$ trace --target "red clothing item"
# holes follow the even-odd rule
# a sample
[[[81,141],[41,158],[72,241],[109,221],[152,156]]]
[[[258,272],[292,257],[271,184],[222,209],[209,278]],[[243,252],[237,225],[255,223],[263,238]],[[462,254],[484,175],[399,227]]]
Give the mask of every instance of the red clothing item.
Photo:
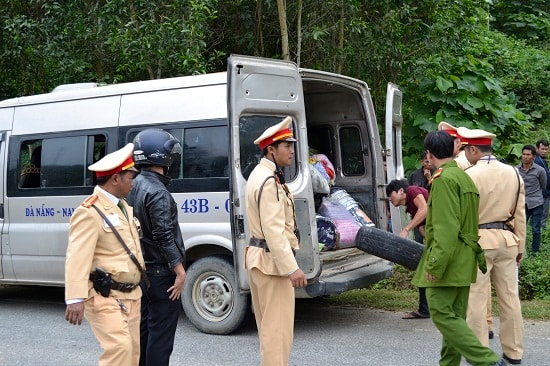
[[[429,193],[425,188],[417,186],[408,186],[406,194],[406,212],[410,214],[413,218],[416,214],[418,209],[416,205],[414,204],[414,200],[419,194],[423,195],[426,202],[428,201]],[[419,226],[425,225],[425,219]]]

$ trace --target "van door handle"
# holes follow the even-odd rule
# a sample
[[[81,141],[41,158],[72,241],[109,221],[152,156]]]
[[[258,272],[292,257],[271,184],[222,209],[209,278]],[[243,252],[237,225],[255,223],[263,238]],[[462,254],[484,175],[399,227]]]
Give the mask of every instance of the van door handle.
[[[0,219],[4,219],[4,204],[2,204],[4,203],[0,204]]]
[[[239,239],[243,239],[245,238],[244,227],[244,216],[242,215],[235,215],[235,221],[236,237]]]

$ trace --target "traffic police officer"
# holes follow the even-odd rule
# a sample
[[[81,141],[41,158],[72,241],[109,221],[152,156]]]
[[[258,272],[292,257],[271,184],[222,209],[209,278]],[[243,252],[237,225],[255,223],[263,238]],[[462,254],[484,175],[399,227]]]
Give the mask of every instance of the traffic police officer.
[[[261,362],[262,366],[286,366],[288,362],[293,341],[295,301],[294,288],[306,286],[305,273],[298,266],[294,254],[299,248],[299,241],[297,236],[293,198],[284,181],[284,175],[280,167],[291,165],[294,157],[294,138],[290,126],[292,118],[287,116],[283,121],[269,128],[253,142],[262,149],[262,159],[249,176],[246,186],[246,208],[251,240],[245,251],[245,266],[248,272],[253,307],[260,340]]]
[[[467,323],[483,344],[488,345],[488,331],[485,319],[486,307],[486,288],[493,283],[499,303],[500,313],[500,340],[503,352],[503,357],[509,364],[520,364],[524,349],[523,324],[516,272],[524,253],[526,237],[525,196],[523,181],[514,167],[499,162],[491,153],[491,143],[495,135],[479,129],[472,130],[460,126],[458,133],[462,138],[462,142],[465,146],[466,157],[473,166],[465,171],[471,177],[480,193],[479,216],[479,244],[484,250],[488,270],[485,274],[478,272],[476,283],[471,286],[467,316]]]
[[[466,159],[464,150],[463,149],[463,144],[461,140],[461,136],[457,132],[457,128],[454,126],[444,121],[441,121],[438,126],[438,130],[441,130],[446,132],[454,138],[455,149],[454,150],[454,155],[453,157],[459,167],[464,170],[471,166],[470,162]]]
[[[99,360],[99,365],[134,366],[138,364],[140,351],[140,300],[142,293],[139,285],[141,274],[136,262],[143,268],[144,263],[139,240],[138,222],[133,217],[133,210],[123,199],[130,191],[133,185],[133,180],[137,173],[132,157],[134,145],[130,143],[121,149],[107,155],[94,164],[90,165],[88,169],[95,172],[97,184],[92,195],[85,200],[74,212],[70,221],[69,242],[66,254],[65,275],[65,297],[67,305],[65,317],[68,322],[80,325],[84,315],[88,321],[103,350]],[[111,223],[135,258],[135,263],[116,236],[107,219]],[[101,272],[109,274],[101,276]]]

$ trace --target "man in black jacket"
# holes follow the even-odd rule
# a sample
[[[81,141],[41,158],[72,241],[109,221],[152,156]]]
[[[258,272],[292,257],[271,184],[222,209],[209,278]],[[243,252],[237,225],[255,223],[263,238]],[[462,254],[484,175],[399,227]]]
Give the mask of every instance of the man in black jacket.
[[[135,180],[133,189],[129,195],[128,200],[141,224],[143,235],[141,242],[147,272],[151,285],[147,289],[142,280],[141,349],[140,366],[168,366],[174,343],[175,333],[181,306],[180,299],[185,277],[185,249],[178,221],[178,211],[176,203],[167,188],[170,178],[167,173],[175,154],[181,154],[181,146],[178,140],[166,131],[155,129],[148,129],[139,133],[134,140],[134,159],[141,172]]]

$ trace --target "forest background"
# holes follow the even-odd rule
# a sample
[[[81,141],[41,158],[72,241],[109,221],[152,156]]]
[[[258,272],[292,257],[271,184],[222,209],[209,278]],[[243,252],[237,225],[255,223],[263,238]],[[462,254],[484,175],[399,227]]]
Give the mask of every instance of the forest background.
[[[50,91],[58,85],[78,82],[117,83],[196,74],[226,70],[226,59],[231,53],[292,60],[301,67],[340,73],[366,81],[371,89],[379,123],[383,121],[386,85],[390,82],[400,85],[404,93],[403,155],[406,172],[418,167],[424,135],[444,119],[454,125],[488,130],[498,135],[493,147],[497,156],[517,164],[522,145],[550,136],[550,0],[517,1],[505,0],[430,0],[422,1],[368,0],[2,0],[0,16],[0,100]],[[526,259],[522,268],[520,285],[524,299],[550,299],[550,235],[544,231],[543,255]]]
[[[240,54],[292,60],[302,67],[340,73],[366,81],[370,86],[379,122],[383,120],[387,81],[398,84],[404,91],[404,162],[407,172],[417,167],[424,135],[443,119],[455,125],[488,130],[498,135],[494,147],[497,155],[514,163],[520,155],[523,144],[550,137],[550,1],[450,0],[404,1],[376,0],[128,0],[4,0],[0,14],[0,99],[48,92],[60,84],[84,82],[114,83],[188,75],[226,70],[227,55]]]

